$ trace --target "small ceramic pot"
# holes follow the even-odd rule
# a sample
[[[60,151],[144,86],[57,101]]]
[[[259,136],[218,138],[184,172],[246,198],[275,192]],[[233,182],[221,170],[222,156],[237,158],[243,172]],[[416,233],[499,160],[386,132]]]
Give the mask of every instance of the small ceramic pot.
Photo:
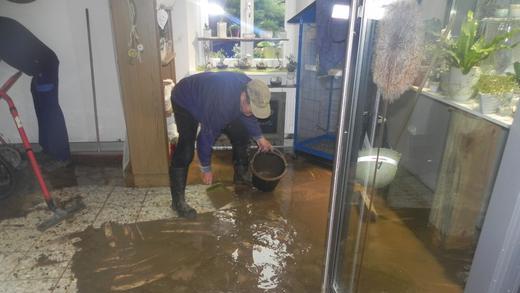
[[[217,36],[220,38],[226,38],[227,36],[227,23],[225,22],[218,22],[217,25]]]
[[[507,17],[509,13],[509,9],[505,8],[497,8],[494,13],[495,17],[500,18],[505,18]]]
[[[450,70],[448,80],[446,81],[447,83],[448,96],[454,100],[460,102],[465,102],[473,96],[474,92],[474,87],[478,81],[480,76],[480,72],[479,68],[475,67],[467,74],[463,74],[460,68],[452,67]]]
[[[493,95],[485,94],[480,94],[480,109],[482,114],[491,114],[495,113],[498,109],[499,105],[499,101],[497,97]]]

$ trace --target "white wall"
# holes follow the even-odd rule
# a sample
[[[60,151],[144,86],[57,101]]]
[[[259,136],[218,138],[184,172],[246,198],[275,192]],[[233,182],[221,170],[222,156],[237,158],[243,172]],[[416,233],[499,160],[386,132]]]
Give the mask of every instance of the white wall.
[[[87,37],[85,14],[85,8],[89,8],[91,28],[100,131],[101,141],[115,141],[124,138],[125,129],[114,54],[109,5],[107,0],[93,0],[89,1],[75,0],[48,0],[38,1],[28,4],[17,4],[6,1],[0,1],[0,15],[16,19],[30,30],[57,54],[60,61],[59,97],[61,106],[64,113],[71,142],[84,142],[96,140]],[[37,125],[30,92],[30,77],[24,75],[19,82],[8,92],[14,98],[29,137],[32,142],[37,142]],[[12,124],[10,116],[5,105],[0,105],[0,131],[13,141],[19,141],[16,130]],[[15,70],[2,61],[0,65],[0,81],[4,82]]]
[[[196,41],[197,33],[200,28],[200,14],[198,1],[177,0],[174,4],[172,10],[173,39],[176,56],[175,60],[177,81],[189,75],[190,71],[196,70],[196,54],[198,46]]]

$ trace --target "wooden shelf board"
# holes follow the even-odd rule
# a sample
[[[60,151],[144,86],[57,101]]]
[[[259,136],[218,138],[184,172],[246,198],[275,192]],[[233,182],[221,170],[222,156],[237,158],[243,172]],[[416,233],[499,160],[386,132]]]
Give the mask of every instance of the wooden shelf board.
[[[198,37],[197,40],[202,41],[237,41],[244,42],[265,41],[270,41],[275,42],[286,41],[290,40],[287,38],[248,38],[228,37],[224,38],[216,37]]]
[[[492,123],[507,129],[512,125],[513,119],[512,117],[503,116],[496,114],[484,114],[478,111],[478,102],[471,100],[467,102],[459,102],[452,100],[441,94],[436,92],[432,92],[428,89],[424,88],[420,95],[442,103],[465,112],[469,113],[473,115],[487,120]],[[418,87],[413,85],[410,89],[416,92],[418,91]]]

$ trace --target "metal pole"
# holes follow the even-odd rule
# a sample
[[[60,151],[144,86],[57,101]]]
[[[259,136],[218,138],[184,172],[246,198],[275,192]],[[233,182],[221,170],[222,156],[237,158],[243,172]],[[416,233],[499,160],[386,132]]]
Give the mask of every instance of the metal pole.
[[[341,170],[348,164],[351,150],[348,146],[352,140],[352,133],[348,133],[348,127],[355,119],[351,112],[356,109],[356,102],[354,98],[349,104],[349,91],[353,82],[353,77],[350,76],[351,69],[355,61],[354,48],[355,35],[358,6],[359,0],[352,0],[350,4],[349,28],[348,29],[346,55],[343,73],[343,86],[340,110],[338,137],[336,149],[336,157],[334,165],[329,223],[328,224],[328,234],[326,246],[325,269],[322,287],[322,291],[325,292],[332,289],[335,275],[335,259],[337,247],[338,221],[338,209],[341,207],[336,204],[340,201],[342,174]],[[343,152],[344,148],[348,151]],[[350,107],[346,106],[350,104]]]
[[[89,11],[86,7],[85,11],[87,30],[88,41],[89,55],[90,66],[91,76],[91,81],[93,100],[94,114],[95,124],[96,136],[97,152],[101,152],[100,134],[99,129],[98,113],[97,106],[97,99],[96,92],[95,79],[93,61],[93,57],[91,37],[90,22],[89,15]]]
[[[303,17],[300,17],[299,27],[298,48],[298,57],[296,75],[296,87],[295,110],[295,121],[294,125],[293,144],[293,151],[296,152],[297,150],[297,145],[298,123],[298,116],[300,104],[300,98],[301,76],[301,70],[302,66],[301,66],[303,50],[302,51],[303,37],[303,28],[304,30],[303,21]]]

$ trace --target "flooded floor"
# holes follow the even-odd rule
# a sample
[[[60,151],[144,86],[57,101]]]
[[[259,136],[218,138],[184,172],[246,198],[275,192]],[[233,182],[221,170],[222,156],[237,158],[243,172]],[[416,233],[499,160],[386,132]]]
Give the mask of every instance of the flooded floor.
[[[201,185],[196,163],[190,172],[187,200],[201,213],[195,221],[180,220],[170,208],[171,201],[168,188],[133,189],[121,186],[122,181],[118,171],[119,165],[94,167],[77,164],[66,172],[47,175],[55,196],[63,201],[80,196],[88,207],[72,218],[40,234],[34,227],[37,223],[50,216],[39,198],[36,187],[21,188],[20,194],[9,199],[0,207],[2,236],[0,240],[0,259],[6,266],[0,277],[0,292],[103,292],[116,291],[139,292],[318,292],[320,289],[331,171],[326,168],[316,166],[303,160],[291,161],[288,173],[273,193],[263,193],[246,188],[236,188],[231,185],[232,173],[229,153],[216,153],[214,160],[216,180],[220,185],[207,191],[207,186]]]
[[[171,201],[168,188],[151,188],[137,189],[124,187],[118,159],[94,161],[90,159],[80,160],[71,168],[46,176],[55,196],[64,202],[72,198],[82,198],[87,208],[61,224],[42,233],[35,229],[35,225],[51,215],[42,203],[30,173],[16,195],[0,203],[0,259],[3,269],[0,273],[0,292],[320,292],[323,265],[331,171],[301,158],[289,160],[289,170],[272,194],[231,186],[232,172],[229,152],[216,152],[214,158],[215,181],[220,183],[209,189],[201,183],[196,162],[190,170],[187,199],[200,213],[196,220],[190,221],[178,218],[170,208]],[[412,208],[408,205],[412,199],[395,198],[385,200],[379,198],[377,204],[379,218],[371,224],[359,284],[359,292],[462,292],[463,281],[458,277],[467,261],[468,255],[445,253],[428,244],[427,215],[429,202],[425,199],[414,199]]]

